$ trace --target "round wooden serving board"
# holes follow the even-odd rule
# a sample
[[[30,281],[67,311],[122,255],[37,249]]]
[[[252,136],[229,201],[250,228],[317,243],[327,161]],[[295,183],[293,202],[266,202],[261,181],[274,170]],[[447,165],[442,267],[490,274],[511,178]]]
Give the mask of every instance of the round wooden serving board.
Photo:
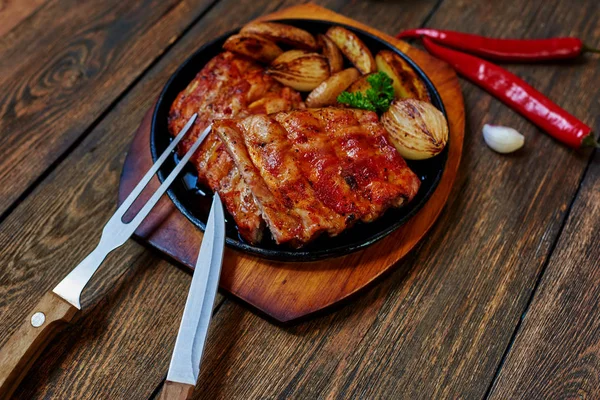
[[[428,231],[442,210],[452,187],[460,163],[464,133],[464,104],[457,76],[447,64],[405,43],[355,21],[313,4],[305,4],[265,16],[260,19],[305,18],[327,20],[351,25],[371,33],[394,45],[414,60],[429,77],[439,91],[448,114],[450,131],[449,150],[447,165],[437,189],[423,208],[407,223],[383,239],[363,250],[340,257],[314,262],[285,263],[259,258],[227,248],[225,254],[220,284],[221,289],[234,295],[269,316],[281,322],[289,322],[307,316],[348,298],[397,265],[399,260],[409,252]],[[202,232],[195,228],[175,207],[166,195],[159,203],[136,232],[136,237],[188,267],[193,269],[202,238]],[[147,113],[136,133],[124,165],[119,190],[119,204],[126,197],[152,164],[149,140],[152,109]],[[149,186],[156,188],[160,184],[155,177]],[[137,212],[137,201],[129,212]],[[140,197],[147,198],[145,191]]]

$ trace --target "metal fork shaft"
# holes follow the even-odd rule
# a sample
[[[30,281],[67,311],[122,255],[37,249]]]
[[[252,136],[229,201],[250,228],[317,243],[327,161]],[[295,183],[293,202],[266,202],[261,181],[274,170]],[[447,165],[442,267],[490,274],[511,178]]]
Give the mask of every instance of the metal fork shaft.
[[[150,212],[201,144],[212,128],[208,126],[160,186],[131,221],[125,224],[122,220],[123,216],[174,148],[194,122],[195,114],[174,140],[123,203],[117,210],[104,227],[100,241],[97,247],[54,288],[53,292],[77,308],[81,309],[80,301],[81,293],[93,275],[109,253],[126,242]]]

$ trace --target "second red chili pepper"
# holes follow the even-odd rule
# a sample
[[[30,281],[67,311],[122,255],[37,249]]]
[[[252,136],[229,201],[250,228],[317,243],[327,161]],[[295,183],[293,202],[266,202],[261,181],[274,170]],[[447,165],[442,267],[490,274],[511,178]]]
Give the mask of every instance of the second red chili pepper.
[[[454,31],[422,28],[407,30],[399,33],[396,37],[400,39],[411,38],[427,37],[440,44],[481,56],[488,59],[518,62],[526,62],[543,61],[575,58],[586,52],[600,52],[599,50],[588,47],[580,39],[572,37],[564,37],[545,39],[505,39],[491,38]]]
[[[567,112],[517,76],[506,70],[492,63],[471,55],[437,45],[429,38],[423,37],[424,46],[431,54],[447,62],[461,75],[490,93],[538,126],[556,139],[574,148],[579,148],[583,146],[598,146],[592,132],[591,128]]]

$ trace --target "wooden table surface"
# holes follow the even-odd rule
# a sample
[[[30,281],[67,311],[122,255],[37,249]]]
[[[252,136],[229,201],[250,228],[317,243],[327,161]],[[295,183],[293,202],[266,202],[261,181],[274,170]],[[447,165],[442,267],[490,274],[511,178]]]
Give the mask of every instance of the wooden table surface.
[[[600,159],[594,150],[577,152],[562,146],[480,89],[462,81],[467,117],[465,149],[457,180],[444,212],[424,241],[401,262],[396,271],[343,307],[292,327],[275,326],[233,299],[219,295],[208,345],[194,399],[330,398],[598,399],[600,390]],[[294,1],[247,0],[0,0],[0,344],[4,343],[40,296],[52,287],[94,247],[103,225],[114,210],[120,171],[134,130],[169,76],[190,53],[211,38],[256,17],[298,3]],[[84,293],[82,318],[52,342],[14,395],[19,399],[155,399],[163,385],[191,275],[133,240],[110,256]],[[367,1],[321,0],[319,4],[391,34],[405,28],[423,26],[461,30],[490,36],[517,37],[580,36],[600,46],[600,3],[593,0],[567,0],[482,2],[471,0]],[[600,58],[589,56],[574,62],[507,66],[600,132]],[[514,127],[526,136],[525,148],[511,156],[495,155],[484,144],[480,130],[485,122]]]

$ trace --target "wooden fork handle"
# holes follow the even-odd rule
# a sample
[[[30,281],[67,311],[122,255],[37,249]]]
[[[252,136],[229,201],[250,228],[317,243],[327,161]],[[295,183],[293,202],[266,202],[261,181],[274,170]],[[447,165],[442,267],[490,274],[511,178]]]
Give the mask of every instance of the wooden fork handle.
[[[12,394],[40,354],[53,337],[73,319],[78,309],[52,292],[48,292],[42,298],[18,329],[8,340],[0,350],[0,399],[8,399]]]
[[[194,386],[192,385],[181,383],[169,381],[167,380],[163,388],[161,395],[160,400],[186,400],[190,399],[194,390]]]

